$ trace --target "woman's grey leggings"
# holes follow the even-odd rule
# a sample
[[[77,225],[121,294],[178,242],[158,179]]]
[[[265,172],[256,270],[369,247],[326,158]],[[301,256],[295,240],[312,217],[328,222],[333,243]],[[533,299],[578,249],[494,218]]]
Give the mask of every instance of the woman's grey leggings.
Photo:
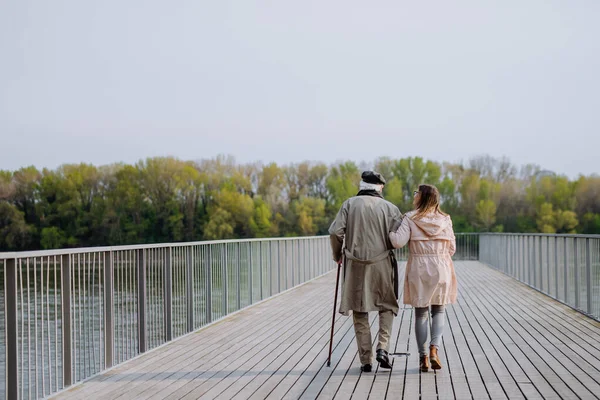
[[[426,343],[428,336],[428,324],[429,307],[424,307],[422,308],[415,308],[415,332],[420,355],[427,355]],[[431,340],[430,344],[439,347],[444,328],[445,306],[441,305],[431,305]]]

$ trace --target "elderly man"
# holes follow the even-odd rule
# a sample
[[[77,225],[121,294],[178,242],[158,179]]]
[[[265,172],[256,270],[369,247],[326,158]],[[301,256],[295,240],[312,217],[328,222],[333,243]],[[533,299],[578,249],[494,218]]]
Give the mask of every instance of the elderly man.
[[[356,337],[361,364],[361,371],[369,373],[372,369],[372,342],[367,312],[374,311],[379,312],[379,337],[376,358],[382,368],[391,368],[388,352],[390,336],[394,317],[398,312],[398,276],[396,261],[391,251],[393,248],[388,235],[394,226],[399,225],[402,215],[397,207],[383,198],[382,191],[386,181],[379,173],[372,171],[364,171],[358,194],[344,202],[329,230],[334,261],[339,262],[344,261],[340,314],[349,315],[352,310]]]

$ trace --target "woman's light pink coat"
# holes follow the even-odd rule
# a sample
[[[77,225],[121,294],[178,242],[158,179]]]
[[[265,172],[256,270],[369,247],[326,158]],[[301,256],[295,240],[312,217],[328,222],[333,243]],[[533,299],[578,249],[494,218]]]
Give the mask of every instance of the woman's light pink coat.
[[[450,216],[437,213],[432,213],[418,219],[412,219],[417,212],[413,211],[406,214],[400,226],[396,231],[389,234],[391,242],[395,248],[400,248],[409,243],[409,256],[406,270],[404,286],[404,304],[409,304],[415,307],[427,307],[431,305],[443,305],[456,302],[457,292],[457,282],[452,257],[456,249],[456,243]]]

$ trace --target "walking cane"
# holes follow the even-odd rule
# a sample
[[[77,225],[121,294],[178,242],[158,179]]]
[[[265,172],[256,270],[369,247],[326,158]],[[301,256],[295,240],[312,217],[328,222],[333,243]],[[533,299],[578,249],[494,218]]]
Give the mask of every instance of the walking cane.
[[[327,364],[327,367],[330,367],[331,363],[332,346],[334,333],[335,314],[337,302],[337,299],[339,283],[340,272],[342,263],[341,264],[341,260],[338,264],[336,283],[335,294],[333,306],[332,321],[330,341],[329,348],[329,352]]]

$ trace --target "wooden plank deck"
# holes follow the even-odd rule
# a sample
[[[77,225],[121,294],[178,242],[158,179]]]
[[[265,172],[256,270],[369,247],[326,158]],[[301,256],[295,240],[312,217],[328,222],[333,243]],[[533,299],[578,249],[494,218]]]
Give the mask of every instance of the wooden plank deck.
[[[62,399],[334,399],[597,399],[600,394],[600,324],[553,300],[478,262],[456,262],[459,285],[459,302],[448,308],[445,333],[440,351],[444,368],[437,372],[420,373],[413,329],[413,310],[409,307],[401,308],[394,324],[390,350],[396,352],[410,352],[411,356],[394,358],[392,371],[378,369],[376,362],[373,373],[361,373],[351,319],[337,315],[332,368],[325,367],[327,354],[335,272],[239,313],[122,365],[54,397]],[[372,312],[371,323],[375,347],[378,322]]]

